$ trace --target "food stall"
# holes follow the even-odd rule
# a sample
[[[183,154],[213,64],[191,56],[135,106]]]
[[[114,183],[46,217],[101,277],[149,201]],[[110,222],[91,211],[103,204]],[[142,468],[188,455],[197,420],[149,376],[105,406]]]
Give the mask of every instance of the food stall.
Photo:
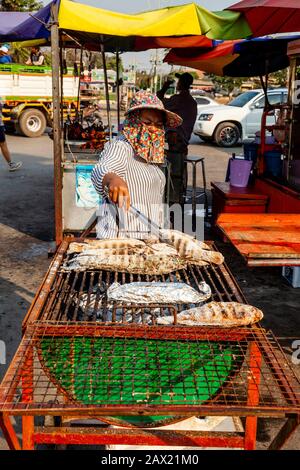
[[[300,254],[299,216],[300,210],[298,136],[298,123],[297,115],[299,107],[297,100],[297,57],[299,53],[299,39],[297,33],[273,35],[246,40],[226,41],[217,44],[210,50],[199,53],[189,49],[188,55],[185,49],[172,49],[164,60],[169,63],[189,66],[222,76],[243,77],[261,76],[261,86],[265,93],[265,105],[261,123],[260,142],[246,143],[242,151],[244,160],[234,159],[229,165],[236,168],[235,174],[239,177],[240,181],[233,182],[234,174],[230,175],[231,181],[221,182],[212,182],[213,211],[213,224],[223,236],[231,242],[245,259],[249,266],[299,266]],[[280,103],[269,103],[267,96],[268,74],[290,65],[288,102],[282,98]],[[252,161],[252,173],[248,184],[241,181],[250,170],[250,162]]]
[[[63,17],[57,16],[57,3],[52,6],[51,36],[53,75],[55,197],[55,214],[57,251],[23,323],[23,338],[0,386],[0,425],[11,449],[34,449],[37,444],[111,444],[192,446],[248,449],[255,449],[258,418],[285,418],[286,422],[271,443],[270,449],[280,449],[299,424],[300,406],[300,384],[275,338],[257,323],[263,316],[259,310],[248,305],[221,255],[211,243],[200,243],[181,233],[172,233],[172,247],[163,247],[164,254],[157,255],[155,244],[149,246],[145,241],[127,240],[125,252],[116,250],[115,241],[86,239],[84,233],[78,238],[66,235],[70,228],[66,222],[66,211],[73,210],[71,202],[67,202],[65,189],[69,182],[67,175],[70,164],[75,166],[80,163],[65,160],[60,115],[59,45],[61,28],[70,35],[75,32],[64,26]],[[191,431],[155,429],[159,425],[177,422],[192,416],[224,416],[244,418],[244,425],[239,431],[227,432]],[[67,9],[69,21],[73,12],[92,19],[97,10],[63,0],[60,5]],[[185,323],[185,312],[194,308],[196,315],[203,315],[202,323]],[[12,416],[22,416],[22,445],[11,422]],[[197,34],[196,30],[178,28],[171,17],[172,34]],[[156,298],[136,297],[143,289],[158,289]],[[53,426],[37,424],[36,417],[54,417]],[[208,299],[219,323],[207,321]],[[75,231],[88,228],[87,214],[85,220],[77,218]],[[96,259],[88,257],[91,250],[99,250]],[[86,418],[99,420],[90,426],[86,422]],[[86,39],[85,31],[80,30],[77,37]],[[164,8],[163,25],[166,29],[166,12]],[[105,427],[103,423],[115,424],[119,427]],[[182,289],[187,297],[175,295]],[[70,223],[74,223],[74,211],[70,216]],[[121,26],[126,27],[123,14]]]
[[[300,173],[298,143],[298,124],[299,104],[297,98],[298,65],[300,50],[300,43],[299,39],[288,42],[287,53],[290,64],[289,72],[288,97],[287,103],[267,107],[262,117],[261,136],[261,143],[258,147],[258,156],[255,181],[249,192],[249,199],[252,191],[268,198],[264,214],[252,216],[253,211],[240,209],[241,215],[228,214],[222,213],[217,221],[217,225],[247,261],[248,266],[294,266],[299,271],[300,257],[300,233],[299,229],[300,209]],[[278,143],[270,145],[266,144],[266,132],[272,132]],[[276,123],[268,126],[267,119],[270,114],[277,115]],[[268,156],[277,157],[277,167],[267,161]],[[247,188],[237,188],[237,191],[247,193]]]

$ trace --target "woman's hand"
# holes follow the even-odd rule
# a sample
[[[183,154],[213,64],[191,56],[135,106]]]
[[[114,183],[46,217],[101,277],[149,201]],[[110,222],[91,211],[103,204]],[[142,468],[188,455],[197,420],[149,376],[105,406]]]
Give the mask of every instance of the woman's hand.
[[[108,187],[108,195],[110,200],[116,204],[118,204],[118,207],[121,208],[125,205],[126,210],[128,210],[130,206],[130,197],[128,187],[126,182],[122,178],[117,175],[113,173],[109,173],[104,176],[103,181],[103,187]]]

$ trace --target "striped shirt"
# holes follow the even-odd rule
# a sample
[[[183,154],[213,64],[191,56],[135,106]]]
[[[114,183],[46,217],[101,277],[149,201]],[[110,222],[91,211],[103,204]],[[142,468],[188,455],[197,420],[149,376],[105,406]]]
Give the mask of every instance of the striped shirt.
[[[99,163],[94,167],[91,178],[96,191],[100,193],[101,196],[105,197],[104,189],[102,184],[104,176],[108,173],[115,173],[127,183],[129,191],[131,203],[134,207],[138,209],[158,225],[162,226],[164,221],[163,204],[165,181],[165,176],[159,165],[148,163],[136,154],[130,144],[123,135],[112,142],[107,144],[101,154]],[[103,203],[100,205],[98,213],[97,234],[97,238],[123,238],[128,237],[142,239],[150,237],[149,228],[133,215],[124,210],[117,210],[115,204],[107,202],[104,198]],[[119,214],[116,218],[116,210]]]

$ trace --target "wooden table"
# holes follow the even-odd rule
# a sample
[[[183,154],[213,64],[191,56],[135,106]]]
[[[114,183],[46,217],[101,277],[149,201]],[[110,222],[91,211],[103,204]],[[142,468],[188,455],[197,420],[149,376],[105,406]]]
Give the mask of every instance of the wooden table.
[[[300,266],[300,214],[222,214],[218,217],[217,226],[236,248],[246,260],[249,266]]]
[[[268,196],[259,191],[251,186],[243,188],[232,186],[227,182],[211,182],[212,189],[213,203],[212,205],[213,221],[215,223],[220,213],[262,213],[266,212],[268,200]]]

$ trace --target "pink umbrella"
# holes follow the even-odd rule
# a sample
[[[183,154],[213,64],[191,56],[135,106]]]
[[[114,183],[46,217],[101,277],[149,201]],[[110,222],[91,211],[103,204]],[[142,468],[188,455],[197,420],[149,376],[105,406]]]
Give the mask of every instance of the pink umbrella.
[[[252,31],[253,35],[257,37],[275,33],[299,32],[300,28],[300,0],[244,0],[226,8],[230,10],[243,13]]]

